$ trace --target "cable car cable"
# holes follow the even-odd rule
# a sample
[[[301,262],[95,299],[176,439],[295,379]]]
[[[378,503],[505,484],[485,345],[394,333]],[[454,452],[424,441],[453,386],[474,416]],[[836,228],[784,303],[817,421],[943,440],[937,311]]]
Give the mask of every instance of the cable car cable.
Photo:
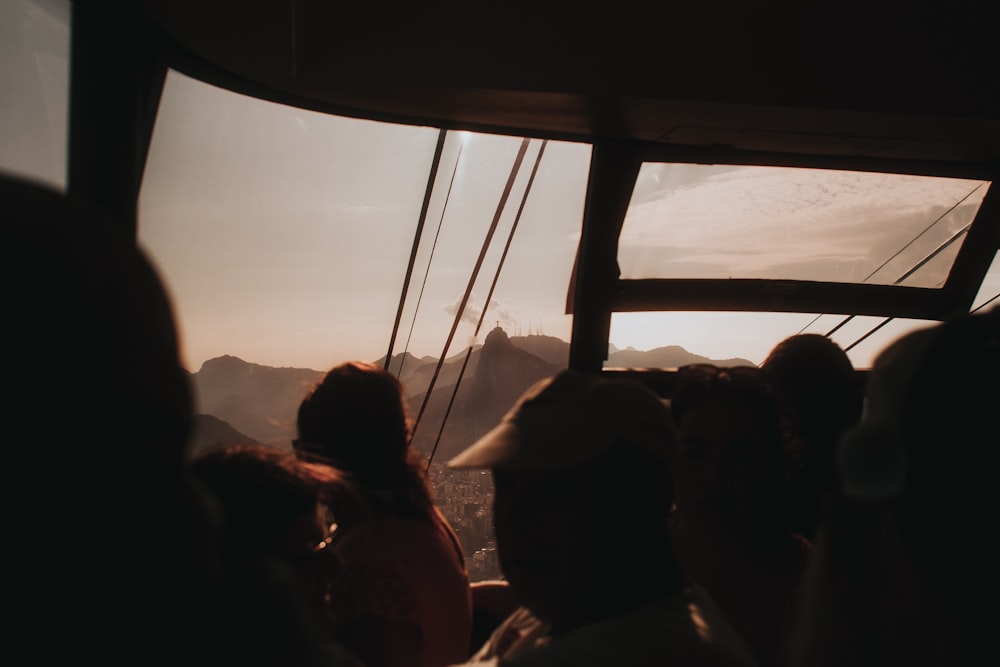
[[[924,266],[935,257],[942,252],[970,229],[972,222],[956,232],[948,239],[927,255],[893,283],[893,285],[898,285],[907,278]],[[893,319],[895,317],[889,317],[886,321],[877,326],[850,345],[847,350],[852,348]],[[836,328],[838,328],[855,316],[851,315]]]
[[[469,280],[467,287],[458,308],[450,331],[425,394],[417,417],[414,423],[411,435],[416,432],[425,412],[432,392],[465,309],[484,259],[489,248],[516,177],[518,173],[530,139],[524,138],[522,142],[511,169],[507,182],[503,191],[495,213]]]
[[[870,279],[890,262],[897,257],[921,237],[953,211],[970,197],[985,184],[980,182],[968,193],[956,202],[947,210],[930,223],[929,225],[867,275],[861,282],[864,283]],[[800,329],[798,333],[802,333],[816,322],[825,313],[820,313],[804,326]],[[835,327],[825,335],[829,337],[841,327],[853,318],[853,314]],[[897,280],[894,284],[899,284]]]
[[[953,211],[979,189],[984,183],[980,183],[968,193],[933,221],[929,225],[906,244],[871,272],[862,282],[866,282],[879,271],[938,223]],[[901,277],[897,278],[891,285],[898,285],[954,242],[960,236],[968,231],[973,223],[969,223],[904,273]],[[825,335],[829,337],[843,326],[855,318],[854,314],[848,316]],[[815,322],[819,315],[812,321]],[[812,322],[806,326],[810,326]]]
[[[851,344],[844,348],[845,353],[850,351],[850,350],[885,326],[895,318],[890,317],[874,327]]]
[[[964,227],[956,232],[947,240],[941,244],[934,250],[917,263],[902,276],[892,283],[892,285],[899,285],[903,281],[925,265],[953,243],[964,234],[967,233],[972,223],[970,222]],[[826,335],[829,336],[857,316],[851,315],[846,318]],[[860,340],[850,346],[852,347],[857,344]],[[866,334],[862,339],[866,337],[871,334]],[[895,318],[889,317],[890,320]]]
[[[890,317],[883,322],[875,327],[870,331],[855,341],[844,350],[848,351],[858,344],[896,318]],[[970,314],[973,314],[981,310],[1000,298],[1000,292],[975,308],[970,310]]]
[[[440,161],[447,132],[447,129],[440,129],[427,183],[409,260],[403,283],[402,290],[384,364],[384,370],[388,370],[403,310],[411,276],[430,200]]]
[[[431,249],[417,301],[414,308],[413,316],[410,326],[400,365],[397,371],[397,379],[401,378],[403,366],[406,358],[405,354],[408,350],[417,317],[428,278],[443,222],[444,217],[447,209],[458,168],[464,143],[460,145],[444,202],[442,208],[437,228]]]
[[[511,245],[516,230],[534,181],[543,153],[548,142],[547,138],[542,143],[537,155],[508,236],[506,243],[500,258],[487,296],[474,332],[474,336],[478,336]],[[457,378],[434,444],[427,462],[427,469],[429,470],[442,436],[461,383],[473,350],[473,345],[469,345],[461,368]]]
[[[969,312],[971,313],[975,313],[981,310],[1000,298],[1000,292],[975,308]]]

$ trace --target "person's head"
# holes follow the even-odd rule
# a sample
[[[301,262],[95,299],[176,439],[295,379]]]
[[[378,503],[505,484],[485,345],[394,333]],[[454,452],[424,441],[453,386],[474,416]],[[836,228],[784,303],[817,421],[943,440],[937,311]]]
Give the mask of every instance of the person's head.
[[[363,362],[347,362],[334,367],[309,392],[299,406],[297,421],[298,436],[294,443],[296,451],[305,458],[328,460],[347,470],[360,471],[407,462],[410,452],[410,433],[401,384],[392,374],[372,364]]]
[[[955,607],[974,607],[973,597],[987,588],[991,557],[980,548],[977,538],[1000,509],[992,488],[995,484],[994,447],[1000,433],[996,417],[1000,394],[1000,308],[985,314],[969,315],[905,335],[886,348],[874,361],[869,378],[868,406],[863,421],[842,440],[840,455],[845,492],[850,498],[888,502],[907,548],[933,586]]]
[[[183,652],[208,611],[213,558],[205,553],[202,531],[209,531],[203,505],[187,483],[184,466],[194,412],[189,376],[183,367],[171,299],[153,264],[137,245],[132,228],[89,203],[26,181],[0,175],[0,198],[5,236],[0,252],[4,275],[8,384],[11,446],[7,466],[18,475],[19,488],[38,490],[30,504],[14,503],[5,518],[9,537],[20,545],[10,568],[22,573],[26,595],[10,590],[9,600],[23,618],[38,622],[51,612],[51,600],[104,600],[101,613],[75,620],[65,645],[99,641],[105,627],[115,627],[135,639],[134,645],[160,647],[158,657],[167,662]],[[53,522],[61,544],[89,545],[74,555],[74,567],[89,574],[85,577],[61,577],[66,560],[51,547]]]
[[[328,545],[331,533],[328,489],[337,482],[335,471],[319,465],[300,462],[292,453],[262,445],[246,445],[214,450],[193,460],[190,466],[195,477],[206,489],[219,510],[222,529],[221,550],[225,564],[232,568],[256,567],[267,562],[279,563],[288,567],[301,583],[302,599],[315,609],[318,621],[331,630],[327,597],[331,580],[336,573],[337,564]]]
[[[834,454],[837,438],[860,419],[864,403],[864,389],[846,352],[834,341],[825,335],[808,333],[790,336],[779,342],[770,352],[760,367],[770,373],[774,381],[782,413],[783,429],[789,454],[797,459],[808,475],[825,486],[836,485]]]
[[[500,564],[515,596],[538,616],[563,630],[619,611],[638,600],[663,593],[663,585],[674,585],[679,575],[670,549],[668,522],[673,498],[669,455],[675,440],[668,410],[654,393],[636,380],[607,379],[597,375],[565,371],[531,386],[495,428],[448,463],[453,467],[491,467],[495,482],[494,520]],[[649,584],[643,591],[640,580]]]
[[[978,665],[992,657],[991,618],[981,612],[983,600],[995,600],[1000,589],[995,571],[995,552],[982,542],[999,510],[995,489],[997,426],[995,414],[1000,402],[1000,385],[993,380],[1000,375],[1000,309],[989,313],[964,316],[942,324],[918,329],[899,337],[878,354],[868,375],[866,407],[861,421],[841,438],[838,449],[842,494],[833,512],[824,517],[803,594],[803,607],[795,637],[795,664],[813,665],[833,647],[847,658],[837,664],[929,665],[933,664]]]
[[[135,483],[136,491],[177,481],[182,469],[193,418],[193,401],[189,377],[182,365],[172,303],[157,271],[126,228],[95,207],[44,187],[0,177],[0,203],[4,212],[5,303],[12,325],[6,328],[15,398],[26,397],[11,409],[31,432],[33,446],[23,452],[39,455],[49,474],[65,469],[72,481],[85,473],[108,475],[108,483]],[[98,435],[102,446],[88,446]]]
[[[699,364],[680,368],[670,402],[672,415],[678,435],[674,472],[677,511],[700,528],[725,530],[730,535],[744,534],[767,526],[770,519],[782,463],[780,420],[775,392],[767,371],[748,366],[727,368],[706,364]]]

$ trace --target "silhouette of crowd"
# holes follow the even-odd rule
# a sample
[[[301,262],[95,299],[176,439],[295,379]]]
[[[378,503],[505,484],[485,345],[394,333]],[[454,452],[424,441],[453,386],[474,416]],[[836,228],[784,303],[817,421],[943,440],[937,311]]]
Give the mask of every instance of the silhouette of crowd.
[[[42,187],[3,178],[0,193],[9,233],[3,258],[13,373],[11,488],[18,488],[20,503],[8,496],[8,599],[13,609],[11,653],[41,663],[84,657],[115,663],[197,666],[212,664],[371,667],[474,665],[659,665],[821,667],[828,665],[983,665],[992,659],[991,641],[997,585],[988,532],[997,508],[993,488],[1000,382],[1000,308],[956,318],[903,335],[878,355],[863,385],[844,352],[823,337],[794,337],[777,345],[761,368],[700,365],[678,369],[671,396],[660,396],[640,381],[567,370],[531,386],[493,429],[448,463],[453,467],[489,469],[496,487],[493,512],[503,580],[478,593],[469,581],[461,545],[437,506],[419,454],[413,449],[401,384],[390,374],[365,362],[348,362],[332,368],[301,402],[293,449],[240,445],[189,458],[192,402],[167,291],[142,251],[98,210]],[[493,609],[491,625],[473,627],[480,605]]]

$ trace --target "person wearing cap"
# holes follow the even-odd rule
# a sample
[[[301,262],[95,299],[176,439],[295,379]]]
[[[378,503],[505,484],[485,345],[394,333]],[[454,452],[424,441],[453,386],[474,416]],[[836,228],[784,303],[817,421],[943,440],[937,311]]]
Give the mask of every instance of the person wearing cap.
[[[654,392],[638,381],[606,378],[600,375],[565,371],[529,387],[497,426],[448,463],[453,468],[490,468],[495,484],[493,513],[500,566],[520,607],[507,618],[466,665],[704,665],[747,666],[755,663],[702,589],[687,578],[674,557],[668,525],[673,498],[671,464],[675,436],[668,409]]]

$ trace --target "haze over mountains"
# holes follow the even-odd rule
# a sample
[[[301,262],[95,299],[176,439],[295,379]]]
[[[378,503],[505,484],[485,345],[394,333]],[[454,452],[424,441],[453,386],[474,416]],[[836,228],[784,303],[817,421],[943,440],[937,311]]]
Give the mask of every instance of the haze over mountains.
[[[398,375],[406,390],[412,419],[423,412],[414,434],[414,446],[427,455],[434,449],[434,461],[445,462],[495,425],[527,387],[539,380],[568,367],[569,343],[548,335],[510,336],[498,326],[488,334],[482,345],[447,359],[441,368],[429,401],[424,398],[438,363],[435,358],[402,353],[393,357],[388,370]],[[258,442],[286,449],[295,436],[296,409],[310,387],[323,377],[325,370],[263,366],[225,355],[205,362],[192,377],[198,415],[192,446],[192,456],[217,447],[242,442]],[[668,368],[704,362],[728,366],[753,364],[745,359],[714,360],[687,352],[679,346],[669,346],[647,351],[610,350],[607,366],[642,368]],[[372,362],[383,366],[385,357]],[[447,414],[446,427],[440,429]]]

